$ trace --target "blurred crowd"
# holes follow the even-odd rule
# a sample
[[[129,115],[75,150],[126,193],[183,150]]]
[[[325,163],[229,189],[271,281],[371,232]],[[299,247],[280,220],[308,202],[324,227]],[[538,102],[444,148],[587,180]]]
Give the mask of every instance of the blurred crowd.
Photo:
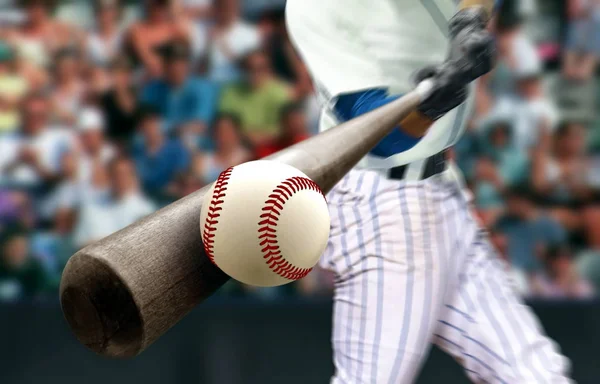
[[[479,219],[488,230],[497,249],[509,263],[516,287],[523,295],[557,298],[592,298],[600,286],[600,149],[595,132],[597,97],[596,73],[600,49],[600,0],[572,0],[559,2],[562,28],[557,40],[534,39],[527,28],[539,14],[541,5],[548,6],[550,2],[515,1],[498,16],[495,27],[500,58],[496,70],[477,84],[477,98],[474,114],[465,137],[454,149],[457,160],[464,173],[473,195]]]
[[[75,251],[214,181],[220,172],[232,165],[261,158],[315,134],[319,109],[309,74],[293,48],[286,33],[282,1],[200,0],[99,0],[79,2],[40,0],[0,0],[0,300],[56,298],[61,270]],[[508,264],[518,289],[526,296],[561,298],[590,298],[600,287],[600,198],[600,135],[594,135],[597,63],[600,53],[600,0],[559,1],[562,32],[556,41],[535,40],[525,26],[540,14],[534,0],[518,2],[499,16],[496,25],[500,58],[498,69],[477,84],[477,100],[466,136],[450,153],[464,171],[480,219]],[[330,294],[334,278],[318,268],[299,283],[275,289],[257,289],[230,283],[220,291],[222,295],[253,295],[267,299],[293,294],[306,295]],[[576,109],[592,107],[591,117]]]

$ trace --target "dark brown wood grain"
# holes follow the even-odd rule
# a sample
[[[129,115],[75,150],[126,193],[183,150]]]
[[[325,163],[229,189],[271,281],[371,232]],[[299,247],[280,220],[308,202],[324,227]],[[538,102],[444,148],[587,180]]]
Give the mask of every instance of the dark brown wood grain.
[[[60,290],[60,298],[64,316],[80,342],[99,354],[115,357],[127,357],[137,355],[175,324],[193,308],[221,287],[230,278],[209,261],[204,252],[200,232],[199,218],[203,197],[208,187],[188,196],[137,222],[83,249],[71,257],[63,273]],[[418,105],[419,97],[413,92],[389,104],[273,155],[269,159],[293,165],[305,173],[327,193],[372,148]]]

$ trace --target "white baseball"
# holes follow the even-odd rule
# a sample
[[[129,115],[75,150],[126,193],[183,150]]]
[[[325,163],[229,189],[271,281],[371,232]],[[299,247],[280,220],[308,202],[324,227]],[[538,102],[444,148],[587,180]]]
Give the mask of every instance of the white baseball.
[[[246,284],[258,286],[279,286],[302,278],[310,272],[324,251],[329,237],[330,219],[325,198],[319,187],[303,173],[292,166],[272,161],[261,160],[246,163],[230,168],[222,173],[205,196],[200,219],[200,229],[205,250],[210,260],[231,277]]]

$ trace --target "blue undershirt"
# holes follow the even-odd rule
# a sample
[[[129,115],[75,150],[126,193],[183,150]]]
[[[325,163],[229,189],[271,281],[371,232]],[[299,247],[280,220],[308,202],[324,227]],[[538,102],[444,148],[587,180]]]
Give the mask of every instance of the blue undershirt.
[[[347,121],[387,104],[399,98],[401,96],[389,96],[387,90],[382,88],[375,88],[347,94],[339,96],[334,108],[337,117],[342,121]],[[421,139],[409,135],[403,132],[398,127],[376,145],[370,153],[377,156],[386,158],[405,151],[415,146]]]

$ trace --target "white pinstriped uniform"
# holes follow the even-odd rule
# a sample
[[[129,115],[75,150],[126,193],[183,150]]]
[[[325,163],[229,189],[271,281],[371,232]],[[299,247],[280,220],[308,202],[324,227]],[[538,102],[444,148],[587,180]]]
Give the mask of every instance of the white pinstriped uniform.
[[[409,383],[414,380],[432,343],[437,344],[462,364],[468,377],[475,382],[494,383],[566,383],[569,363],[545,335],[532,313],[514,294],[502,264],[470,213],[468,200],[457,175],[452,169],[422,180],[425,159],[452,145],[459,138],[469,113],[467,106],[460,106],[433,125],[424,139],[411,149],[385,159],[369,156],[334,188],[328,197],[332,222],[329,244],[320,264],[336,273],[332,340],[336,373],[331,383]],[[312,73],[324,102],[321,130],[339,124],[331,108],[337,94],[387,86],[396,94],[410,90],[409,76],[418,68],[444,60],[447,44],[443,22],[454,13],[454,0],[288,0],[287,19],[291,37]],[[389,179],[387,169],[405,164],[409,165],[403,180]]]

